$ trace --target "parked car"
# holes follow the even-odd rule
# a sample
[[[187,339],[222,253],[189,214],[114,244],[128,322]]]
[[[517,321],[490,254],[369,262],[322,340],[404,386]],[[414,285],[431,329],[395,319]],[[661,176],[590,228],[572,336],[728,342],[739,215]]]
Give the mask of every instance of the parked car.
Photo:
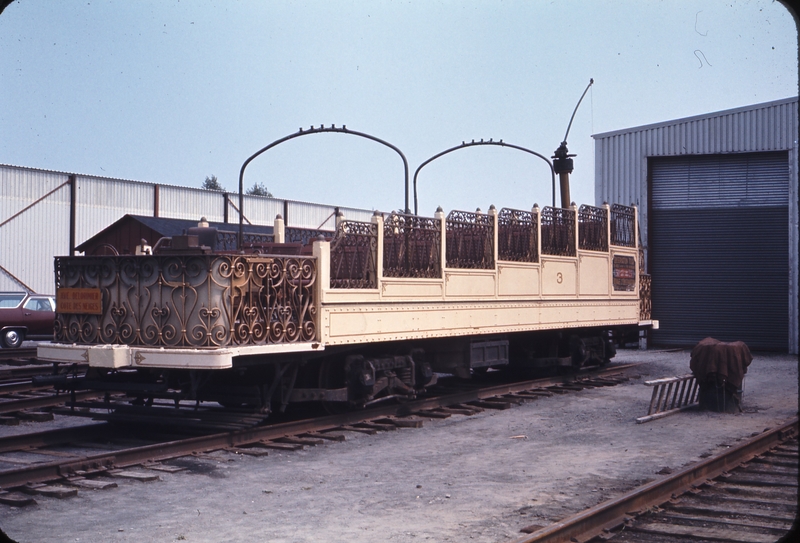
[[[18,348],[25,339],[52,339],[55,316],[55,300],[53,296],[22,292],[0,292],[0,346],[4,348]]]

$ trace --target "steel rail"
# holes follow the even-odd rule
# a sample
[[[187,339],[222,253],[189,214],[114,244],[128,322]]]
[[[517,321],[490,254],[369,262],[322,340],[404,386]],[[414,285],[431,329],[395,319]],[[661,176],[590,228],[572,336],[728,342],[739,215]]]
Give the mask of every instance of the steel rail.
[[[498,385],[426,399],[415,400],[400,404],[390,404],[364,410],[266,426],[250,428],[102,453],[78,459],[60,460],[27,466],[21,469],[0,473],[0,488],[7,489],[29,483],[50,481],[69,476],[74,471],[113,466],[122,468],[140,464],[146,461],[161,461],[191,454],[238,447],[249,444],[311,432],[319,432],[360,423],[366,420],[395,416],[405,416],[421,411],[484,399],[506,394],[561,384],[576,383],[576,377],[584,375],[599,376],[622,371],[640,364],[625,364],[572,375],[532,380],[515,383]]]
[[[0,396],[24,392],[33,392],[45,390],[52,390],[52,385],[36,385],[32,384],[31,380],[18,381],[0,382]],[[2,406],[2,402],[0,402],[0,406]]]
[[[37,347],[23,347],[25,348],[9,349],[4,349],[0,350],[0,360],[8,360],[28,358],[35,358],[37,354]]]
[[[84,440],[107,435],[115,429],[110,423],[103,422],[39,432],[0,437],[0,453],[10,452],[47,446],[60,445],[78,440]]]
[[[642,510],[653,505],[659,505],[707,480],[712,479],[766,451],[788,438],[798,433],[798,418],[794,418],[778,427],[762,433],[723,453],[683,469],[661,480],[653,481],[617,498],[604,502],[530,534],[512,541],[512,543],[555,543],[575,541],[587,541],[600,534],[624,523],[625,519],[631,517],[631,512]]]
[[[22,399],[17,399],[0,402],[0,414],[10,413],[32,409],[59,405],[73,400],[72,394],[67,393],[62,394]],[[74,401],[85,400],[103,396],[106,392],[88,391],[74,393]]]

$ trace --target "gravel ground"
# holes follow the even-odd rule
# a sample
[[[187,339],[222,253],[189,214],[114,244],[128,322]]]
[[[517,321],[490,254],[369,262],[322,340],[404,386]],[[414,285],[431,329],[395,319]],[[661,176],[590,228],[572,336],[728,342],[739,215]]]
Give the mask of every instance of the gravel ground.
[[[271,452],[267,458],[221,453],[169,461],[188,470],[171,474],[159,472],[160,481],[145,483],[119,480],[119,488],[100,491],[80,491],[77,497],[62,500],[37,497],[38,505],[24,508],[0,507],[0,528],[19,543],[182,541],[195,542],[391,542],[448,541],[503,542],[520,536],[519,529],[533,524],[546,525],[654,479],[662,468],[677,469],[798,415],[798,364],[795,356],[756,353],[745,380],[744,414],[732,415],[692,410],[640,425],[634,420],[647,412],[651,390],[642,381],[689,373],[689,352],[621,351],[615,363],[643,362],[633,380],[620,386],[591,389],[540,399],[512,409],[426,422],[423,429],[405,429],[372,436],[348,433],[346,442],[333,442],[295,452]]]

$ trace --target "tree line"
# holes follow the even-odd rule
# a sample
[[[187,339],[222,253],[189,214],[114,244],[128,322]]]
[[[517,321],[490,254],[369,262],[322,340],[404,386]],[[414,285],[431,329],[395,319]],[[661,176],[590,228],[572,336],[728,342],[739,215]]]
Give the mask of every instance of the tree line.
[[[257,182],[246,190],[246,194],[250,195],[268,197],[273,197],[272,193],[268,191],[267,187],[263,183]],[[208,190],[221,191],[225,191],[215,175],[207,176],[201,186],[201,188]]]

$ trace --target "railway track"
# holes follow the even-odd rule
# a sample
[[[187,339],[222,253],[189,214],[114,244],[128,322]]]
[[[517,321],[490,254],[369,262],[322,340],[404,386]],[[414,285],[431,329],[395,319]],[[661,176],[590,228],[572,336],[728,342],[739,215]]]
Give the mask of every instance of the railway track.
[[[103,395],[95,392],[80,392],[73,395],[58,392],[49,381],[53,378],[64,379],[68,378],[64,372],[70,373],[70,377],[80,376],[85,370],[87,366],[73,365],[60,366],[47,363],[45,364],[32,364],[16,367],[12,366],[0,369],[0,423],[7,425],[16,424],[21,420],[41,421],[52,420],[52,415],[39,410],[61,405],[69,401],[80,401],[94,398]]]
[[[271,449],[291,450],[323,443],[327,440],[344,440],[347,432],[372,433],[406,427],[421,427],[425,419],[444,418],[454,415],[470,415],[486,409],[507,409],[524,402],[592,387],[612,386],[630,379],[623,373],[638,364],[627,364],[585,372],[577,375],[532,380],[445,391],[437,395],[400,404],[383,405],[363,410],[306,419],[281,422],[189,437],[164,434],[166,427],[160,427],[161,436],[155,436],[147,419],[138,419],[138,426],[101,423],[54,431],[0,438],[0,488],[6,492],[0,495],[0,503],[12,505],[27,505],[33,499],[22,491],[61,496],[74,494],[76,486],[87,485],[86,478],[100,485],[106,475],[118,476],[121,470],[143,465],[148,465],[183,456],[225,450],[241,454],[264,455]],[[126,447],[113,444],[116,437],[149,442]],[[97,452],[97,439],[103,440],[103,451]]]
[[[0,361],[4,362],[9,361],[15,362],[33,359],[35,359],[37,355],[37,347],[27,348],[7,349],[0,349]]]
[[[641,487],[623,496],[608,501],[549,526],[536,530],[512,543],[538,543],[608,541],[623,543],[674,543],[686,541],[722,541],[734,543],[770,543],[778,541],[788,534],[796,522],[798,507],[798,419],[796,418],[776,428],[770,429],[720,454]]]

